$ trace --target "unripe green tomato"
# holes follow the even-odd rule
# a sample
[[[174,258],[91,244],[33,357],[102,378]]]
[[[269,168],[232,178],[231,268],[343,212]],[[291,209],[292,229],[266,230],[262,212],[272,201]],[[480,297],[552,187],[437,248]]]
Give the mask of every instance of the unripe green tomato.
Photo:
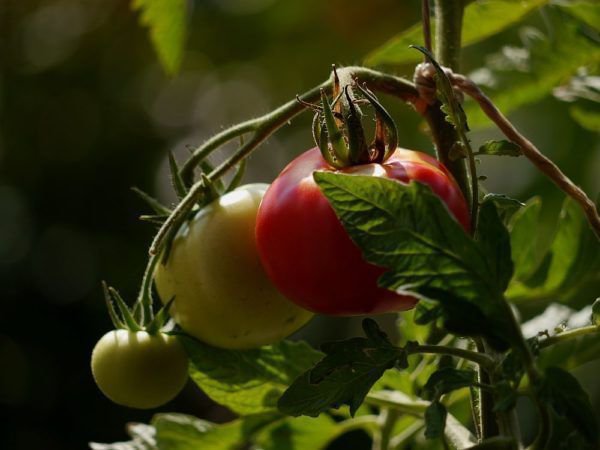
[[[238,188],[224,195],[199,211],[193,219],[182,227],[174,240],[166,265],[159,264],[155,272],[155,283],[163,304],[174,297],[170,312],[175,321],[183,330],[202,341],[218,347],[233,349],[251,348],[276,342],[296,331],[311,318],[312,314],[286,299],[275,287],[267,276],[258,255],[255,238],[255,226],[258,207],[269,185],[263,184],[250,184]]]
[[[134,408],[147,409],[158,407],[173,399],[185,385],[188,377],[188,357],[176,337],[163,334],[151,335],[144,331],[133,332],[128,330],[119,329],[108,332],[97,343],[92,353],[91,367],[94,378],[99,388],[109,399],[118,404]]]

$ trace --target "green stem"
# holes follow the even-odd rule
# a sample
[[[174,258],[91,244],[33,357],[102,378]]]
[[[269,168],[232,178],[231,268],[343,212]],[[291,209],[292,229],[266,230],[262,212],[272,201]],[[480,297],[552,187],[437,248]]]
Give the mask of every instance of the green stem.
[[[456,72],[460,72],[460,56],[462,29],[462,24],[464,12],[464,4],[463,0],[435,0],[434,3],[436,22],[435,37],[435,52],[436,60],[442,65],[450,68]]]
[[[269,135],[287,123],[307,107],[296,100],[292,100],[273,111],[262,116],[236,125],[224,130],[206,141],[203,145],[196,149],[181,169],[181,175],[184,180],[189,181],[196,166],[205,158],[222,145],[246,133],[253,131],[259,134]],[[370,89],[386,93],[400,98],[405,101],[413,102],[417,100],[418,94],[413,84],[404,79],[387,74],[362,67],[351,67],[337,69],[340,79],[356,79],[361,82],[365,82]],[[324,89],[329,95],[333,86],[329,79],[300,96],[302,100],[309,103],[318,101],[320,97],[320,90]]]
[[[458,348],[438,345],[416,345],[416,346],[408,348],[409,353],[417,353],[442,354],[454,356],[468,360],[477,364],[489,370],[493,369],[495,365],[495,360],[486,354]]]
[[[567,330],[539,341],[540,350],[541,349],[551,346],[555,344],[576,338],[580,336],[588,335],[593,334],[600,333],[600,327],[595,325],[590,325],[588,326]]]
[[[459,72],[462,23],[464,8],[464,0],[435,0],[434,4],[436,20],[435,45],[435,58],[442,65],[450,68],[455,72]],[[439,159],[452,173],[465,197],[473,210],[473,192],[467,169],[467,163],[462,157],[454,161],[450,156],[451,149],[459,139],[456,129],[446,121],[446,117],[440,108],[441,104],[439,101],[427,107],[424,116],[429,126]]]
[[[499,433],[498,425],[496,421],[496,416],[493,411],[494,405],[493,393],[487,390],[478,388],[479,412],[479,423],[481,439],[486,439],[495,436]],[[477,376],[479,384],[491,384],[492,382],[490,373],[492,372],[485,370],[481,367],[477,367]],[[481,339],[476,339],[475,341],[479,354],[487,354],[488,350],[483,340]]]
[[[181,173],[183,179],[189,181],[195,167],[212,152],[224,143],[249,131],[254,131],[253,136],[230,157],[216,168],[208,175],[208,179],[213,181],[221,177],[254,150],[272,134],[304,110],[306,106],[296,100],[292,100],[268,114],[237,125],[223,131],[207,141],[204,145],[196,150],[182,168]],[[347,67],[338,70],[338,74],[366,83],[369,88],[395,96],[407,102],[415,102],[418,98],[418,93],[413,84],[404,79],[362,67]],[[191,186],[187,194],[180,202],[163,224],[155,236],[149,251],[150,255],[156,255],[160,253],[173,230],[177,230],[183,223],[188,214],[204,192],[204,184],[201,180]],[[332,81],[328,80],[299,97],[306,102],[315,101],[319,99],[321,88],[330,93]]]
[[[148,260],[143,277],[142,282],[136,303],[134,307],[134,316],[138,310],[140,313],[140,324],[145,325],[151,322],[153,318],[152,299],[152,295],[151,290],[154,272],[157,263],[159,258],[157,255],[151,255]]]
[[[400,414],[397,410],[388,408],[382,408],[379,417],[379,423],[378,432],[374,435],[373,440],[372,450],[390,450],[390,442],[395,424],[400,415]]]

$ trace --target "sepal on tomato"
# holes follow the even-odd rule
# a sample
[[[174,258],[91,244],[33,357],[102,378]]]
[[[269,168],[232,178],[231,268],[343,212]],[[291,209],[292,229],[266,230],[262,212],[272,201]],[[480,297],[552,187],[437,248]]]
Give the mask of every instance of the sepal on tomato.
[[[334,65],[332,80],[333,101],[330,103],[325,91],[321,88],[321,106],[308,103],[298,98],[300,103],[316,112],[313,122],[312,129],[313,138],[325,161],[332,167],[339,169],[350,166],[374,163],[382,163],[394,152],[398,144],[398,134],[396,125],[390,115],[368,88],[352,81],[342,86]],[[357,104],[367,103],[372,107],[375,113],[375,133],[372,142],[368,144],[365,135],[364,128],[362,124],[363,114]],[[363,97],[358,99],[352,90],[354,86]]]

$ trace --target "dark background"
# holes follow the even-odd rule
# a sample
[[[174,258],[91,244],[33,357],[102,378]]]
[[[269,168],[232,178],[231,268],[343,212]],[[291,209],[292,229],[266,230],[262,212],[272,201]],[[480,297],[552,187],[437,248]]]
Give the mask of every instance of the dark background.
[[[83,449],[90,440],[104,442],[125,439],[124,424],[128,421],[147,421],[154,414],[119,407],[106,400],[93,384],[88,359],[95,341],[111,327],[101,296],[100,281],[105,279],[131,301],[136,294],[153,228],[136,218],[148,209],[129,189],[135,185],[168,202],[173,202],[166,174],[166,151],[173,150],[181,161],[189,150],[225,126],[264,113],[327,78],[331,62],[346,65],[360,62],[363,56],[418,19],[418,2],[383,0],[359,1],[207,0],[195,2],[183,66],[179,74],[169,79],[160,68],[147,35],[126,1],[113,0],[0,0],[0,449]],[[510,117],[587,192],[598,193],[600,186],[599,136],[583,129],[570,119],[565,104],[551,98],[522,109]],[[536,192],[544,196],[546,224],[540,232],[550,229],[563,195],[522,159],[488,160],[483,158],[481,172],[488,176],[487,187],[493,192],[504,192],[524,200]],[[291,157],[312,146],[309,115],[305,115],[273,137],[251,158],[247,181],[270,181]],[[405,106],[385,99],[398,121],[401,146],[432,151],[417,116]],[[174,402],[160,410],[187,412],[217,421],[228,418],[190,386]],[[517,38],[511,30],[465,52],[465,71],[479,66],[486,52]],[[325,338],[321,318],[304,333],[313,341]],[[354,323],[336,320],[327,328],[343,334]],[[470,136],[478,143],[497,134],[481,129]],[[412,67],[394,68],[397,73],[411,77]]]

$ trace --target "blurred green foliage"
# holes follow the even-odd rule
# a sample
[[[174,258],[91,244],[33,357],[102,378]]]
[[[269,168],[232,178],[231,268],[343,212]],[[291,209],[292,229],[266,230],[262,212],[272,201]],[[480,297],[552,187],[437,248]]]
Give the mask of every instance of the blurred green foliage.
[[[340,0],[196,0],[191,2],[185,49],[177,75],[167,76],[159,64],[145,28],[139,27],[139,16],[128,3],[116,0],[1,0],[0,7],[0,329],[0,449],[82,449],[89,440],[105,442],[125,439],[123,424],[129,421],[149,421],[152,414],[117,407],[104,398],[94,385],[89,368],[89,354],[95,342],[111,325],[102,303],[100,280],[106,279],[130,299],[136,294],[153,228],[136,220],[146,207],[129,189],[136,185],[168,203],[175,200],[168,183],[168,149],[180,158],[220,128],[265,112],[327,78],[331,63],[353,65],[419,20],[419,2]],[[557,73],[554,65],[543,65],[545,77],[531,80],[517,63],[536,53],[526,45],[534,36],[535,43],[554,49],[559,25],[548,10],[527,15],[526,21],[465,49],[462,63],[466,73],[475,71],[504,94],[494,78],[479,70],[484,63],[502,70],[509,86],[518,74],[541,93],[518,104],[511,117],[520,129],[592,196],[600,191],[600,141],[598,137],[598,83],[594,68],[578,72],[580,83],[568,79],[581,63],[597,61],[597,27],[598,7],[582,0],[566,5],[591,28],[570,27],[574,41],[559,47],[560,55],[543,64],[571,62],[568,71]],[[563,195],[523,159],[482,156],[480,166],[488,189],[526,200],[535,194],[543,198],[537,243],[541,247],[550,242]],[[293,156],[312,146],[308,114],[270,139],[250,160],[247,181],[270,181]],[[402,147],[433,150],[418,117],[406,106],[384,99],[398,123]],[[231,417],[190,387],[174,403],[164,408],[220,421]],[[356,320],[331,320],[327,331],[319,327],[328,319],[319,319],[304,332],[312,342],[342,335],[356,325]],[[572,306],[588,304],[597,294],[597,282],[579,290]],[[481,127],[469,135],[475,145],[499,137],[498,132]],[[412,61],[385,67],[401,75],[412,77]],[[571,87],[560,90],[556,99],[550,92],[556,83]],[[179,56],[172,55],[166,67],[177,68]],[[582,57],[580,40],[585,38],[586,54]]]

